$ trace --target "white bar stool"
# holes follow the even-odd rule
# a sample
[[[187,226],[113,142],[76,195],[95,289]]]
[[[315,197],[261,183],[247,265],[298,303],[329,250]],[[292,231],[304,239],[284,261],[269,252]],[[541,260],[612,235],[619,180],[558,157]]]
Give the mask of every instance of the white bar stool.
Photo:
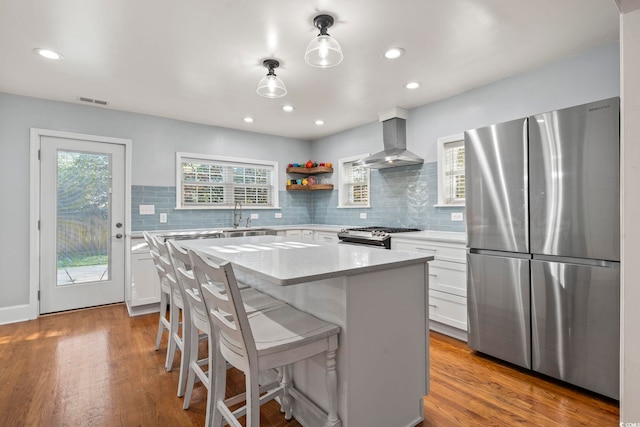
[[[188,253],[173,241],[169,241],[167,245],[168,251],[173,264],[178,284],[184,291],[186,304],[185,304],[183,324],[184,334],[184,347],[183,354],[184,358],[181,367],[187,370],[185,397],[183,408],[188,410],[195,381],[199,380],[208,389],[208,398],[207,407],[209,408],[213,400],[210,392],[210,381],[209,370],[213,363],[213,358],[215,354],[215,340],[211,333],[211,325],[206,306],[200,295],[199,287],[191,267],[191,261]],[[240,291],[246,298],[247,303],[246,310],[251,313],[264,308],[279,306],[285,303],[246,286]],[[198,344],[201,338],[208,338],[208,353],[206,358],[198,359]],[[203,332],[203,337],[198,334],[199,330]],[[207,417],[211,411],[207,409]],[[209,368],[205,371],[204,366]]]
[[[221,426],[223,419],[233,426],[241,426],[237,418],[246,414],[246,427],[260,427],[260,405],[279,396],[286,420],[292,418],[292,399],[289,393],[294,389],[289,365],[324,353],[326,360],[326,380],[329,406],[325,426],[335,427],[341,424],[337,414],[337,392],[336,353],[340,328],[336,325],[326,322],[286,304],[258,311],[248,316],[242,301],[242,297],[231,264],[227,262],[217,265],[202,254],[189,250],[193,271],[199,285],[201,294],[208,309],[207,313],[218,337],[216,341],[218,353],[213,359],[214,368],[210,370],[210,380],[213,384],[213,404],[207,409],[213,411],[213,415],[206,418],[216,427]],[[225,400],[226,376],[226,362],[244,372],[247,392]],[[281,367],[282,377],[279,386],[259,387],[258,379],[259,372]],[[244,400],[246,404],[233,412],[229,407]],[[224,288],[224,293],[220,291],[220,283]]]
[[[155,349],[159,350],[164,331],[170,331],[170,323],[166,316],[167,312],[167,305],[171,303],[171,288],[165,276],[166,273],[160,261],[160,256],[157,244],[156,243],[156,238],[151,235],[147,232],[143,230],[143,236],[148,246],[158,273],[161,287],[160,304],[160,310],[157,335],[156,338]]]

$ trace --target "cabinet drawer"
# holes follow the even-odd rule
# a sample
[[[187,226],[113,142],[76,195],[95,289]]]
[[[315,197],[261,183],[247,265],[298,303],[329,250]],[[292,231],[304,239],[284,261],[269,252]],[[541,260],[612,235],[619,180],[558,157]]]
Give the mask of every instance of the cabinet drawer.
[[[423,252],[434,256],[436,260],[448,261],[462,264],[466,264],[466,248],[462,245],[442,243],[421,242],[413,240],[404,240],[392,238],[393,249],[410,251]]]
[[[337,233],[321,232],[316,231],[315,234],[315,240],[318,240],[326,242],[338,242],[338,240]]]
[[[466,298],[434,290],[429,290],[429,319],[466,331],[467,331],[467,315]]]
[[[466,298],[467,293],[466,278],[466,264],[462,264],[444,261],[435,260],[429,263],[429,287],[430,289],[453,294]]]

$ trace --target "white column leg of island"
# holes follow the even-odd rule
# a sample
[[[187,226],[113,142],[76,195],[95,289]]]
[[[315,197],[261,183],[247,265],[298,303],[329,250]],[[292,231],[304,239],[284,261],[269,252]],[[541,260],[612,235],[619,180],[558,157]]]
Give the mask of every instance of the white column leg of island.
[[[338,414],[344,427],[405,427],[417,425],[423,418],[423,397],[428,391],[429,354],[428,343],[428,265],[427,262],[379,271],[340,277],[291,286],[277,286],[256,278],[242,277],[243,281],[320,318],[338,324],[341,328],[337,356],[338,390]],[[326,412],[328,408],[325,374],[326,360],[323,355],[294,365],[293,380],[296,388]],[[293,416],[306,426],[319,425],[316,416],[304,406],[304,399],[295,399]]]

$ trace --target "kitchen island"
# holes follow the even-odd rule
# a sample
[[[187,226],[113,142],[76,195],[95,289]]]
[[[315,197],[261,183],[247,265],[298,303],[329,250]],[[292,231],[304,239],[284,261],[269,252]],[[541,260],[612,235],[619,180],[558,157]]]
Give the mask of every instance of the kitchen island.
[[[311,314],[341,327],[337,357],[339,416],[344,427],[413,426],[423,419],[423,397],[428,391],[428,262],[434,257],[414,252],[392,251],[370,247],[302,240],[273,236],[257,236],[240,238],[187,240],[178,242],[183,247],[200,251],[219,261],[230,261],[239,280]],[[327,398],[324,376],[324,358],[320,356],[298,364],[294,368],[294,382],[299,390],[317,405],[326,410]],[[304,426],[322,426],[322,415],[301,397],[294,402],[294,415]]]

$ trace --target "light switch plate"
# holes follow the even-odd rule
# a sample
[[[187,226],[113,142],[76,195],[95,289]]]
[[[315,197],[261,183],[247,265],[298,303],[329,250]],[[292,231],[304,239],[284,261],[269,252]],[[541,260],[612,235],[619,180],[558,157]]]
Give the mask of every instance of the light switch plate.
[[[139,205],[139,214],[142,215],[151,215],[155,214],[155,205]]]
[[[360,214],[360,219],[366,219],[367,217],[367,213],[363,212],[361,213]]]
[[[451,215],[451,221],[462,221],[464,220],[462,212],[452,212]]]
[[[167,221],[167,213],[160,213],[159,219],[160,223],[166,223]]]
[[[276,213],[275,214],[275,218],[279,218],[278,219],[282,218],[282,213],[278,212]]]
[[[257,213],[251,213],[250,217],[252,220],[259,219],[259,214]]]

